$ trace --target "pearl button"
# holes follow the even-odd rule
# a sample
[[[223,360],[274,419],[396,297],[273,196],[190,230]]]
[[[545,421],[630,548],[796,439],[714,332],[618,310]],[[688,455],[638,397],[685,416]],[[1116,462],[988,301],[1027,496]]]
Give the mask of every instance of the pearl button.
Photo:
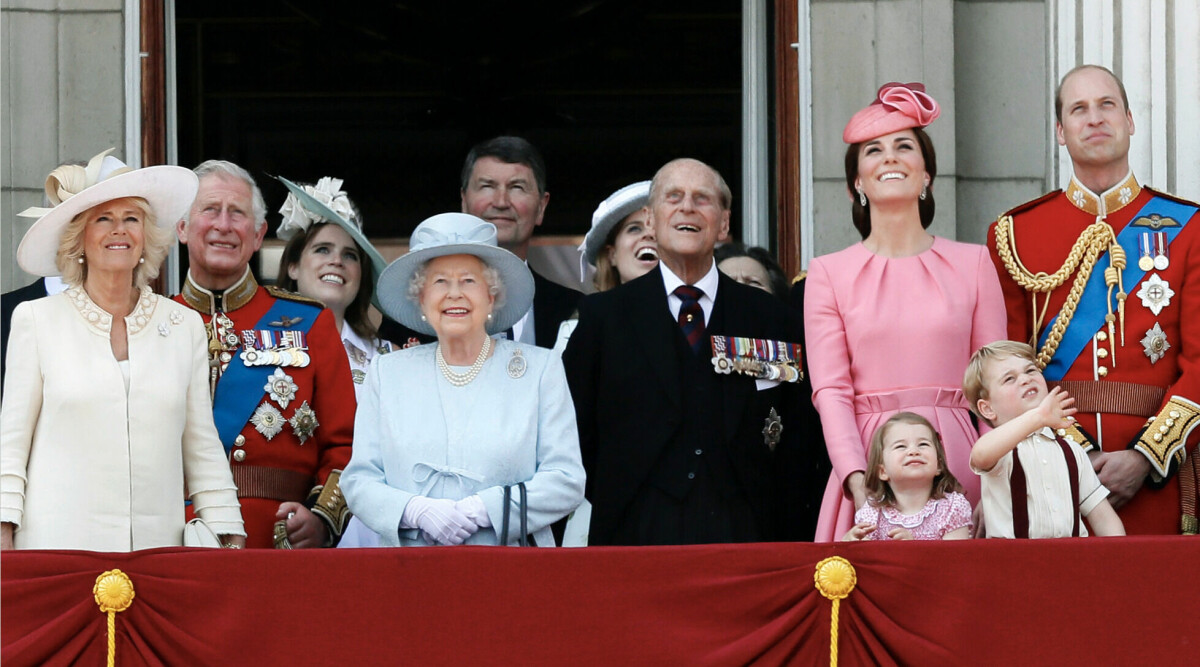
[[[688,473],[688,479],[694,479],[695,477],[695,473]]]
[[[694,454],[698,456],[702,454],[702,449],[696,449]]]

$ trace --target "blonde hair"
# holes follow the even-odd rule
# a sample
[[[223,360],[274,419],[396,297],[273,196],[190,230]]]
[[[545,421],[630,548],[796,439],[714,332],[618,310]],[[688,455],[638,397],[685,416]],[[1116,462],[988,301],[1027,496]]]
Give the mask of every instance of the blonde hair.
[[[880,478],[886,434],[890,427],[900,423],[925,427],[929,430],[937,455],[938,471],[932,482],[930,499],[941,499],[949,492],[961,492],[963,487],[949,470],[943,445],[938,433],[927,419],[920,415],[910,412],[900,412],[895,414],[877,428],[872,437],[869,451],[864,483],[870,503],[875,506],[889,505],[895,507],[896,498],[887,482]]]
[[[116,201],[128,201],[142,213],[143,241],[143,262],[138,264],[133,270],[133,287],[140,289],[156,278],[175,238],[171,231],[157,225],[155,213],[146,200],[140,197],[126,197],[103,202],[76,215],[67,225],[62,234],[56,256],[56,263],[65,284],[72,286],[82,286],[88,275],[88,266],[86,262],[80,264],[79,259],[84,257],[84,239],[87,222],[101,207],[105,207]]]
[[[1000,340],[985,345],[973,353],[964,373],[963,391],[971,411],[987,423],[994,426],[992,422],[978,412],[977,401],[989,399],[989,394],[984,376],[987,363],[1004,358],[1013,357],[1036,363],[1035,351],[1029,344],[1006,340]]]

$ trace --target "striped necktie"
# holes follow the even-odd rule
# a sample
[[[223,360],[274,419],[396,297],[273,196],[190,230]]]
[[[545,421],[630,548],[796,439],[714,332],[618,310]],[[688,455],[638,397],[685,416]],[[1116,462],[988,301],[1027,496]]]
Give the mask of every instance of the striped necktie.
[[[682,285],[674,290],[673,294],[681,299],[682,303],[679,313],[678,322],[693,351],[699,353],[703,343],[706,329],[703,309],[700,305],[699,300],[704,294],[702,290],[696,287],[688,285]]]

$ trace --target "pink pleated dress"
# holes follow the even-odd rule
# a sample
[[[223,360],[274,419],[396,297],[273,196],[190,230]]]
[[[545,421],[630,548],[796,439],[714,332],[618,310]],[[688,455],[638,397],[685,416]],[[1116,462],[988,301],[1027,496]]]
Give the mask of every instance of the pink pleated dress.
[[[928,418],[942,437],[950,470],[962,484],[972,506],[979,504],[979,479],[969,468],[970,450],[977,437],[961,387],[964,371],[974,349],[1006,337],[1006,312],[997,273],[985,247],[936,237],[930,249],[912,257],[886,258],[873,254],[860,243],[839,252],[815,258],[809,268],[805,294],[805,337],[815,405],[820,415],[833,471],[823,498],[815,541],[836,541],[853,525],[854,505],[843,492],[845,479],[853,472],[865,470],[868,447],[875,429],[898,411],[911,411]]]

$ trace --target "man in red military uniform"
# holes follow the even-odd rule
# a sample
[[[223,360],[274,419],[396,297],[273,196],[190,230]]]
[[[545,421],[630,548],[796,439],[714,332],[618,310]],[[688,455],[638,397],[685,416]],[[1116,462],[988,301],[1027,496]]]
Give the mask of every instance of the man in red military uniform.
[[[1106,68],[1085,65],[1069,72],[1061,82],[1056,98],[1057,140],[1070,153],[1074,174],[1066,191],[1056,191],[1007,212],[990,228],[988,240],[1006,298],[1010,338],[1033,343],[1048,381],[1056,381],[1076,398],[1078,423],[1094,440],[1089,456],[1130,534],[1167,534],[1196,531],[1194,488],[1182,506],[1178,471],[1195,445],[1194,427],[1200,422],[1200,257],[1200,224],[1197,205],[1141,186],[1129,169],[1129,141],[1135,127],[1123,84]]]
[[[214,416],[237,485],[249,548],[304,548],[335,545],[349,517],[336,480],[350,459],[356,405],[351,370],[331,313],[315,301],[256,283],[248,267],[251,256],[260,248],[265,234],[265,203],[251,176],[236,164],[209,160],[195,169],[201,184],[188,218],[178,223],[177,234],[188,250],[190,269],[181,293],[175,299],[200,312],[208,328]]]

